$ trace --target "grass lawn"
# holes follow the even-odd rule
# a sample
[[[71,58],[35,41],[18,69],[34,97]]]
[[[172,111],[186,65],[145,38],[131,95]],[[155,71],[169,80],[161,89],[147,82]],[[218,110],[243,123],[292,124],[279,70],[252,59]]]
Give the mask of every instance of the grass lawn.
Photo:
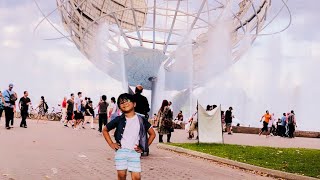
[[[320,178],[320,150],[309,149],[287,148],[258,147],[237,145],[217,144],[188,144],[172,144],[171,145],[205,153],[220,157],[229,159],[254,165],[277,170],[313,177]]]

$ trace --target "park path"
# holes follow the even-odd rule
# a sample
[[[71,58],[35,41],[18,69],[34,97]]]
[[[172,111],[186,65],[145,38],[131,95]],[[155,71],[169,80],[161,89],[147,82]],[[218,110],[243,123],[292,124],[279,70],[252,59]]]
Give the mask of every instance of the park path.
[[[113,158],[114,153],[106,144],[102,136],[95,130],[87,129],[75,130],[63,127],[61,123],[57,122],[50,122],[46,123],[33,121],[28,121],[28,129],[21,128],[16,125],[13,129],[9,130],[4,129],[3,119],[0,124],[0,180],[35,180],[48,179],[71,180],[83,180],[116,179],[116,175]],[[217,163],[201,159],[190,157],[156,148],[157,140],[151,147],[150,156],[142,158],[143,179],[152,180],[178,180],[197,179],[201,180],[220,179],[270,179],[265,177]],[[179,130],[174,133],[173,141],[182,141],[185,137],[185,131]]]

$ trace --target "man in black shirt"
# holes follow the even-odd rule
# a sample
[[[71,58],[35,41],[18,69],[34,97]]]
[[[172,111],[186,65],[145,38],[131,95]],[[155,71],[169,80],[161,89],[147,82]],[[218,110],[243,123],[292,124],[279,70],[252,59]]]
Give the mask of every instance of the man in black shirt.
[[[63,126],[68,127],[68,126],[67,124],[71,121],[73,120],[74,102],[74,96],[73,92],[70,96],[72,97],[67,101],[67,107],[66,105],[67,113],[67,120],[65,121],[65,125]]]
[[[234,117],[232,114],[233,107],[232,109],[232,107],[228,107],[230,108],[226,111],[225,116],[225,121],[228,134],[230,135],[232,134],[231,132],[232,120]]]
[[[28,116],[28,108],[31,103],[31,101],[28,97],[28,92],[26,91],[24,91],[24,96],[20,98],[19,105],[20,110],[22,119],[20,124],[20,128],[21,127],[27,128],[26,119]]]
[[[135,91],[134,98],[136,103],[135,112],[143,115],[148,119],[149,115],[148,117],[148,112],[150,111],[149,104],[147,98],[141,94],[143,90],[143,86],[139,85],[137,85]]]

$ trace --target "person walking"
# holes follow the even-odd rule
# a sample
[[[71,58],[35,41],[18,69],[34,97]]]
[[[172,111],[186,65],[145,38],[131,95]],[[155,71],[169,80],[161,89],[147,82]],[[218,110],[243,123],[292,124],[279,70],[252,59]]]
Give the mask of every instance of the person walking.
[[[146,97],[142,95],[143,90],[143,86],[141,85],[137,85],[135,89],[135,91],[134,98],[136,103],[135,112],[145,116],[148,120],[149,117],[148,113],[150,110],[150,109],[148,101]]]
[[[61,122],[64,123],[66,119],[67,115],[67,107],[66,109],[67,105],[67,97],[64,97],[64,98],[61,104],[62,110],[62,115]]]
[[[99,102],[99,128],[98,130],[101,134],[102,132],[102,126],[107,124],[108,118],[108,116],[107,109],[109,105],[106,101],[107,100],[107,96],[105,95],[104,94],[101,98],[102,100],[103,101]]]
[[[7,90],[3,91],[3,96],[5,103],[4,102],[5,117],[6,121],[5,126],[8,130],[12,128],[13,128],[14,120],[14,110],[15,102],[17,99],[17,95],[13,90],[13,83],[9,84],[9,88]],[[11,128],[9,124],[11,120]]]
[[[67,127],[68,127],[68,123],[71,123],[72,126],[75,126],[72,124],[74,113],[73,115],[74,111],[74,95],[75,94],[71,93],[70,98],[67,102],[66,108],[67,110],[67,120],[66,118],[64,126]]]
[[[29,106],[31,103],[31,101],[28,96],[28,91],[24,91],[24,96],[20,98],[19,103],[19,107],[21,114],[22,119],[20,125],[20,127],[27,128],[27,125],[26,120],[28,116],[28,110]]]
[[[289,130],[288,137],[290,138],[294,138],[295,127],[297,127],[296,123],[295,114],[293,110],[292,110],[288,117],[288,126]]]
[[[163,135],[167,135],[167,142],[170,143],[171,143],[170,138],[171,140],[171,133],[173,130],[173,115],[171,110],[169,106],[169,104],[167,100],[163,100],[161,107],[158,112],[157,116],[159,120],[158,119],[159,125],[158,129],[159,137],[159,143],[163,143]]]
[[[231,126],[232,128],[232,120],[234,117],[232,114],[233,107],[232,109],[232,107],[228,107],[230,108],[226,111],[225,116],[225,118],[226,128],[229,135],[232,135]]]
[[[259,135],[260,136],[263,132],[267,132],[266,137],[268,137],[269,133],[268,129],[268,125],[270,121],[271,117],[271,115],[270,115],[268,110],[267,109],[266,114],[264,114],[261,118],[260,123],[262,120],[263,119],[264,119],[263,124],[263,128],[260,130]]]
[[[136,180],[141,180],[141,153],[145,152],[149,152],[149,147],[152,143],[156,135],[151,125],[148,121],[148,119],[143,117],[136,113],[134,108],[136,104],[132,95],[125,93],[119,96],[117,102],[118,106],[123,113],[122,115],[117,117],[113,120],[109,122],[103,130],[103,134],[105,139],[107,143],[115,152],[115,162],[117,173],[117,178],[120,180],[125,180],[127,175],[128,170],[131,174],[131,179]],[[114,143],[109,134],[112,129],[116,129],[114,135],[115,141]]]
[[[75,98],[74,103],[74,129],[77,130],[77,126],[81,123],[81,119],[83,119],[81,111],[81,106],[82,106],[81,102],[82,92],[78,92],[77,95],[79,95]]]

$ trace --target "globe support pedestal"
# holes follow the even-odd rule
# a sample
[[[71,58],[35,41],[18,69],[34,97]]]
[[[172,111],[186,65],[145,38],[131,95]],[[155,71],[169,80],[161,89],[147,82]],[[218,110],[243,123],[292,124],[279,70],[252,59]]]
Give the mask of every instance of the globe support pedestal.
[[[149,117],[152,117],[155,109],[156,107],[155,108],[156,103],[155,105],[156,86],[157,78],[155,77],[149,77],[148,79],[151,83],[151,108],[149,113]]]

